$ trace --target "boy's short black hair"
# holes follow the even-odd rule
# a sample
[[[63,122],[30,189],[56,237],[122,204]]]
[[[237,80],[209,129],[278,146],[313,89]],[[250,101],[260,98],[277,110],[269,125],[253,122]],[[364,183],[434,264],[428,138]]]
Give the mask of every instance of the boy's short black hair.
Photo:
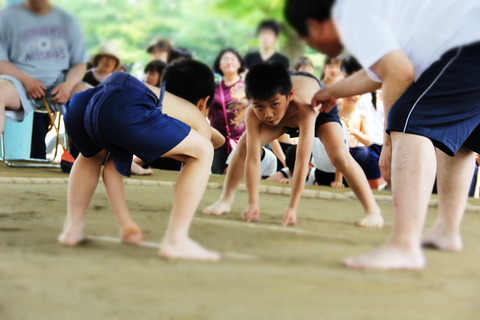
[[[325,21],[331,19],[331,10],[335,0],[286,0],[284,11],[284,14],[287,21],[300,35],[305,37],[309,35],[306,23],[308,19],[312,19],[320,21]]]
[[[280,31],[280,23],[273,19],[265,19],[267,20],[262,20],[259,24],[257,28],[257,35],[261,33],[260,32],[266,29],[272,30],[276,35],[278,38]]]
[[[210,97],[209,104],[212,100],[215,93],[215,86],[214,75],[211,69],[205,64],[196,60],[186,59],[181,59],[169,64],[164,71],[162,77],[162,82],[165,82],[166,90],[167,91],[190,102],[195,105],[203,98]]]
[[[246,75],[245,82],[246,86],[245,91],[248,99],[255,99],[263,101],[270,99],[277,94],[288,95],[293,87],[290,74],[280,62],[268,63],[264,62],[253,66]]]
[[[343,60],[341,69],[348,75],[352,75],[354,73],[359,71],[363,69],[363,68],[356,58],[352,56],[349,57]]]
[[[146,65],[144,69],[144,73],[151,72],[158,72],[160,75],[161,76],[163,72],[167,65],[166,63],[160,60],[152,60]]]
[[[221,50],[219,54],[217,56],[214,62],[213,67],[213,71],[223,76],[223,72],[220,68],[220,62],[222,58],[222,57],[225,53],[229,52],[235,55],[238,59],[240,63],[240,67],[236,73],[241,74],[245,69],[245,64],[243,59],[239,52],[236,49],[232,48],[226,48],[222,50]]]

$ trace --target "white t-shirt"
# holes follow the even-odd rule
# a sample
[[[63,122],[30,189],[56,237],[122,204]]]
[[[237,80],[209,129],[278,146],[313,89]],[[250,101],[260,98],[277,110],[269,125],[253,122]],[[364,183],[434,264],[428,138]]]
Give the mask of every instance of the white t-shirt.
[[[315,168],[320,170],[324,172],[333,173],[337,172],[329,158],[325,148],[323,144],[319,138],[315,137],[314,140],[312,150],[312,163]],[[348,129],[344,121],[342,119],[341,121],[344,137],[344,144],[346,149],[349,150],[348,141],[349,136]]]
[[[370,68],[385,55],[392,51],[399,49],[403,50],[412,62],[414,66],[416,79],[434,62],[440,58],[442,54],[450,49],[465,44],[469,44],[480,40],[480,1],[475,0],[344,0],[337,0],[332,10],[332,16],[340,35],[342,41],[349,52],[356,57],[374,80],[381,81]]]
[[[357,104],[357,108],[363,111],[367,114],[369,130],[369,133],[372,139],[372,144],[383,145],[384,133],[384,108],[382,100],[378,98],[377,104],[375,109],[372,102],[372,97],[371,93],[363,94]]]
[[[311,168],[309,172],[308,176],[305,182],[305,185],[314,185],[315,183],[315,168]],[[282,168],[281,170],[289,180],[293,178],[292,176],[289,168]]]
[[[264,147],[263,148],[263,149],[265,153],[262,160],[261,161],[261,176],[263,177],[267,177],[272,175],[276,173],[277,171],[277,158],[274,153],[270,150]],[[234,149],[229,155],[226,161],[226,164],[229,165],[236,149]]]

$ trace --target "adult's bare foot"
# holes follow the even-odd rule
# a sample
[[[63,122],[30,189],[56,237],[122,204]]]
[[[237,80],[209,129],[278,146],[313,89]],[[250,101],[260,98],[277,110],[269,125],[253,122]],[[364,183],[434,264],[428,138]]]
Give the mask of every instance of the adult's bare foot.
[[[160,256],[168,260],[175,260],[180,259],[185,260],[206,261],[204,262],[213,261],[217,261],[221,259],[220,254],[216,252],[208,250],[192,240],[188,238],[186,239],[175,243],[164,240],[161,245],[159,252]]]
[[[459,233],[449,232],[438,227],[434,227],[429,230],[425,232],[422,238],[422,246],[426,247],[431,248],[448,251],[461,251],[463,248],[463,242]]]
[[[415,270],[424,268],[426,264],[424,256],[420,248],[416,249],[406,250],[390,244],[386,244],[371,252],[360,256],[344,260],[343,263],[347,267],[356,269],[391,270]]]

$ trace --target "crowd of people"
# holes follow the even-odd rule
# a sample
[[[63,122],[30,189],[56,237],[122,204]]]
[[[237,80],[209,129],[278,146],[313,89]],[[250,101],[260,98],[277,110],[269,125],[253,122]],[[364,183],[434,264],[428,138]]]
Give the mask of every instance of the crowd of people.
[[[345,19],[337,11],[351,13],[342,2],[335,6],[333,1],[319,1],[318,6],[307,1],[286,1],[286,18],[308,44],[327,55],[319,75],[309,56],[300,56],[293,63],[277,50],[281,26],[276,20],[268,19],[260,22],[257,29],[259,50],[242,55],[236,48],[225,48],[219,52],[212,66],[196,61],[189,49],[175,46],[170,39],[156,37],[145,50],[152,56],[141,78],[131,76],[123,65],[118,45],[107,40],[90,59],[79,23],[69,14],[47,1],[28,1],[10,6],[0,12],[0,133],[4,130],[5,116],[20,122],[31,112],[42,106],[43,96],[50,100],[61,113],[66,105],[65,125],[73,152],[77,157],[70,176],[67,219],[59,242],[74,246],[84,240],[85,213],[101,174],[121,226],[123,242],[138,243],[142,238],[142,231],[129,214],[121,181],[122,175],[154,173],[151,168],[180,170],[171,217],[160,254],[167,258],[218,260],[220,256],[190,240],[188,229],[211,173],[225,175],[225,186],[219,200],[202,211],[207,214],[218,215],[229,212],[239,183],[246,177],[249,202],[243,216],[246,221],[260,220],[259,182],[262,178],[292,185],[291,199],[283,219],[283,225],[296,225],[297,210],[304,184],[315,184],[339,188],[350,187],[364,208],[365,216],[358,224],[364,227],[383,227],[384,220],[371,190],[393,189],[400,195],[399,180],[407,187],[413,183],[400,174],[392,187],[389,163],[380,159],[390,154],[393,140],[399,145],[418,142],[428,148],[428,142],[412,140],[397,133],[399,126],[387,128],[386,115],[392,116],[392,106],[412,84],[412,79],[397,95],[387,81],[390,63],[373,64],[374,60],[350,38],[351,26],[342,20],[343,40],[352,46],[352,54],[358,54],[359,61],[353,56],[338,59],[342,46],[332,19]],[[349,267],[412,268],[422,267],[424,262],[416,250],[411,260],[399,258],[390,264],[384,262],[395,246],[391,243],[373,255],[374,264],[362,257],[345,262]],[[45,158],[45,139],[50,120],[44,113],[35,112],[31,158]],[[439,165],[450,165],[439,152],[454,153],[445,138],[427,135],[437,148]],[[462,184],[470,186],[469,196],[475,195],[477,164],[474,169],[463,172]],[[438,190],[441,196],[446,193],[444,173],[438,176]],[[434,173],[430,172],[426,178],[433,181],[418,194],[432,193]],[[402,132],[425,135],[421,129],[407,129]],[[437,245],[435,237],[438,227],[428,241]],[[424,174],[412,169],[417,180]],[[392,175],[398,174],[398,165],[394,163]],[[411,153],[404,148],[393,155]],[[325,42],[327,31],[333,40]],[[406,195],[398,201],[409,202]],[[394,132],[391,139],[384,131]],[[335,15],[329,16],[333,6]]]

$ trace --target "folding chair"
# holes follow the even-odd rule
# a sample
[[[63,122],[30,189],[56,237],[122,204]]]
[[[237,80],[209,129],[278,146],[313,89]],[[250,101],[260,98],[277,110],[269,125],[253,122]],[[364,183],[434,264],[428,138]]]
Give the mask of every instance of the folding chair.
[[[33,111],[24,121],[20,123],[7,119],[4,132],[0,134],[0,138],[1,152],[0,161],[4,162],[7,166],[14,167],[52,168],[60,168],[60,164],[55,162],[58,152],[58,145],[59,143],[63,145],[59,139],[59,135],[57,134],[53,157],[46,159],[38,159],[30,157],[31,140],[33,120]],[[45,98],[44,100],[45,106],[50,117],[51,124],[57,131],[60,126],[61,117],[58,117],[57,125],[55,125],[55,121],[53,117],[54,112],[51,109]]]

